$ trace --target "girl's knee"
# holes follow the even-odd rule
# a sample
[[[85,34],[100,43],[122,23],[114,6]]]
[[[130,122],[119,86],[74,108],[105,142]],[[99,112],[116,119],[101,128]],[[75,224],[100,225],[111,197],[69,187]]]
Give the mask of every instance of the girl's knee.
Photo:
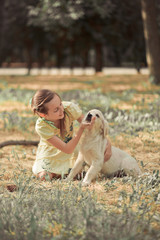
[[[61,175],[59,174],[52,173],[45,171],[43,171],[39,173],[38,172],[37,177],[43,181],[47,180],[49,176],[50,180],[54,178],[56,179],[60,179],[61,177]]]
[[[44,171],[39,173],[38,172],[37,177],[43,181],[45,181],[47,177],[47,175],[50,179],[50,181],[53,177],[52,178],[52,173],[51,173]]]

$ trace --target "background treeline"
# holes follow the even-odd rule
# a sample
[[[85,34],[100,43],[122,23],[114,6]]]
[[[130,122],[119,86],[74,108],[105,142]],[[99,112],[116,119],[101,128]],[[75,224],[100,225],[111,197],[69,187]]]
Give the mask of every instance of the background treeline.
[[[140,0],[129,1],[127,0],[64,0],[55,1],[57,0],[1,0],[0,17],[0,66],[10,66],[10,63],[15,62],[25,63],[29,69],[35,66],[42,67],[86,67],[93,66],[97,72],[102,70],[103,66],[134,66],[138,71],[141,67],[146,66],[145,45],[141,12],[141,5]],[[156,0],[156,9],[159,11],[160,0]]]

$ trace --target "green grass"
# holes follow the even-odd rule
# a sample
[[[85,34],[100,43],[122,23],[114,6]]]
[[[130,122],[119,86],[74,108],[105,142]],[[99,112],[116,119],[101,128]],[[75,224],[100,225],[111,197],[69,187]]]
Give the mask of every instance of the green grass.
[[[160,108],[159,99],[152,102],[148,104],[148,108],[144,107],[139,110],[134,110],[134,108],[130,110],[121,110],[111,106],[119,101],[129,101],[132,97],[132,91],[128,91],[124,92],[121,96],[116,98],[116,94],[112,95],[107,94],[103,94],[100,89],[90,91],[86,90],[74,90],[70,91],[60,92],[60,94],[63,100],[68,101],[73,100],[80,105],[84,113],[88,112],[90,109],[95,108],[101,110],[105,116],[108,122],[112,124],[112,128],[109,134],[118,134],[124,132],[130,134],[137,134],[138,131],[144,131],[142,130],[151,131],[155,131],[160,129]],[[31,124],[36,121],[36,117],[31,117],[31,110],[27,112],[25,117],[18,113],[18,111],[8,112],[9,111],[4,111],[0,113],[0,118],[3,124],[3,128],[9,130],[14,129],[18,129],[22,131],[29,131]],[[6,90],[2,90],[1,101],[5,101],[9,100],[22,102],[26,104],[33,95],[33,91],[18,89],[11,89],[7,88]]]
[[[121,136],[120,142],[123,140],[126,148],[132,146],[131,151],[138,155],[142,149],[137,150],[139,144],[143,145],[144,153],[148,151],[152,155],[142,154],[140,162],[144,175],[136,180],[130,177],[107,179],[101,177],[94,185],[88,188],[81,188],[81,182],[66,183],[62,181],[51,181],[41,182],[36,180],[34,176],[32,176],[30,164],[26,170],[23,164],[32,163],[35,158],[36,148],[23,147],[7,148],[1,149],[0,155],[1,159],[0,172],[0,240],[91,240],[104,240],[108,239],[113,240],[152,240],[156,240],[160,239],[160,218],[159,214],[160,194],[160,179],[159,172],[156,167],[150,173],[147,164],[156,161],[158,155],[153,154],[158,151],[159,143],[156,136],[160,128],[160,98],[154,98],[147,104],[143,98],[144,94],[160,95],[159,88],[154,91],[148,90],[139,92],[134,88],[119,92],[111,91],[104,93],[102,86],[110,77],[99,80],[95,77],[88,81],[83,79],[84,83],[90,85],[99,84],[97,89],[91,90],[81,90],[81,89],[59,92],[63,100],[69,101],[73,100],[80,105],[84,113],[93,108],[97,108],[103,112],[110,125],[110,137],[114,140],[117,136]],[[17,110],[12,111],[6,110],[0,111],[1,141],[4,141],[4,137],[12,139],[12,134],[23,137],[35,139],[35,133],[33,129],[36,119],[28,107],[28,110],[20,109],[17,103]],[[10,87],[5,80],[0,81],[2,87],[0,90],[0,101],[3,107],[7,101],[20,102],[25,106],[28,104],[35,91]],[[134,94],[142,94],[141,102],[135,102],[130,110],[121,109],[115,106],[122,102],[129,103],[134,98]],[[6,188],[6,184],[15,184],[18,190],[14,192],[9,192]],[[142,141],[136,142],[138,137],[141,133],[148,134],[148,139],[139,139]],[[128,146],[130,138],[136,138],[134,144]],[[100,191],[96,189],[96,185],[100,186],[103,190],[102,197]],[[67,82],[82,82],[77,79],[71,79]],[[139,103],[142,108],[135,108]],[[152,159],[144,159],[153,155]],[[16,78],[10,80],[16,82]],[[123,83],[123,79],[117,83]]]
[[[67,184],[61,181],[49,181],[46,187],[40,184],[35,184],[33,177],[27,177],[24,170],[19,175],[15,174],[14,181],[18,188],[18,190],[14,193],[6,192],[0,195],[0,232],[1,240],[11,239],[20,240],[22,239],[27,240],[36,240],[62,239],[60,240],[77,239],[88,240],[99,239],[104,240],[109,239],[130,240],[135,239],[142,240],[158,239],[160,235],[159,231],[151,225],[153,223],[157,225],[160,223],[160,218],[153,210],[151,214],[151,203],[154,199],[158,203],[157,186],[160,182],[160,178],[157,172],[152,177],[148,176],[143,179],[139,179],[138,181],[128,178],[123,179],[122,184],[125,184],[129,181],[132,187],[132,192],[128,193],[124,191],[120,192],[119,199],[115,211],[106,208],[105,204],[98,202],[96,194],[94,191],[81,188],[81,184]],[[143,196],[147,191],[148,197],[153,193],[153,197],[149,202],[147,199],[143,199]],[[132,208],[134,204],[139,205],[134,212]],[[113,179],[110,188],[110,190],[114,183]],[[128,204],[126,204],[127,198],[129,198]],[[107,190],[108,186],[106,186],[106,194]]]

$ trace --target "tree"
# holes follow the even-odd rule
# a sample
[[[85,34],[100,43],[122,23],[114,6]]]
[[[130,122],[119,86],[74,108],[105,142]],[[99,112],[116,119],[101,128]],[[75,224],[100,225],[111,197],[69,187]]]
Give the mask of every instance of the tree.
[[[146,53],[147,63],[149,68],[150,74],[150,81],[158,85],[159,83],[160,85],[160,43],[159,36],[157,19],[156,6],[156,1],[154,0],[141,0],[141,5],[142,15],[144,30],[144,34],[146,46]]]
[[[84,14],[82,18],[80,20],[81,24],[83,21],[83,30],[80,32],[83,33],[81,37],[85,36],[89,36],[90,41],[89,42],[87,37],[86,45],[90,45],[90,49],[91,47],[95,52],[95,70],[96,72],[100,72],[102,71],[104,55],[103,57],[103,48],[105,44],[105,37],[104,33],[107,25],[108,25],[108,19],[111,15],[115,6],[112,2],[111,0],[90,0],[86,1],[84,0],[83,3],[83,8]]]
[[[16,51],[23,52],[25,49],[25,60],[27,63],[28,69],[30,69],[32,64],[32,59],[33,37],[33,33],[32,28],[31,28],[27,26],[28,12],[28,6],[32,4],[36,4],[36,0],[28,0],[26,4],[25,0],[20,1],[16,0],[12,1],[13,0],[3,0],[3,3],[1,11],[2,15],[1,16],[1,26],[0,47],[0,59],[0,63],[7,60],[7,58],[11,58],[11,57],[16,55],[15,53]]]
[[[58,68],[62,66],[63,55],[64,49],[66,49],[69,45],[73,44],[73,34],[72,29],[73,23],[79,19],[83,14],[81,4],[82,0],[63,0],[59,1],[53,0],[39,0],[37,5],[35,6],[30,6],[29,11],[29,15],[28,24],[29,26],[38,27],[44,30],[44,34],[49,34],[52,39],[52,47],[54,55],[56,55],[56,65]],[[72,52],[74,55],[74,48],[72,45]],[[74,32],[76,32],[77,26],[74,28]]]
[[[114,4],[114,7],[111,16],[108,17],[106,26],[103,31],[106,39],[105,44],[107,48],[107,56],[113,66],[122,66],[123,63],[127,63],[131,64],[136,67],[138,72],[141,66],[145,64],[145,52],[144,43],[143,28],[141,14],[141,7],[138,0],[131,1],[125,0],[121,1],[117,0],[112,0],[112,4]]]
[[[9,50],[10,52],[11,47],[7,46],[6,43],[10,38],[7,39],[6,36],[6,32],[7,32],[6,30],[5,21],[7,17],[7,14],[5,6],[5,0],[3,0],[1,1],[0,16],[0,67],[5,58],[7,58],[8,54]]]
[[[29,20],[28,22],[30,26],[35,26],[43,28],[44,31],[52,33],[54,39],[53,44],[54,52],[56,52],[57,67],[60,67],[62,63],[62,58],[64,50],[69,49],[70,51],[70,68],[74,67],[75,60],[75,56],[81,57],[84,61],[84,66],[88,65],[87,64],[88,55],[90,48],[94,49],[95,53],[95,69],[97,72],[102,70],[103,64],[103,51],[102,49],[105,41],[103,32],[105,27],[107,23],[106,18],[110,15],[112,11],[113,5],[111,0],[87,0],[89,1],[81,0],[62,0],[58,1],[54,0],[40,0],[36,7],[31,6],[29,13]]]
[[[125,0],[121,1],[117,0],[39,0],[20,0],[2,0],[2,5],[0,11],[0,62],[18,61],[27,63],[28,69],[32,67],[33,62],[37,62],[39,67],[47,66],[51,67],[56,65],[57,67],[68,66],[72,68],[76,66],[86,67],[94,65],[96,72],[100,72],[103,66],[121,66],[122,63],[127,63],[134,64],[138,71],[143,62],[146,66],[145,48],[141,12],[140,0],[129,1]]]

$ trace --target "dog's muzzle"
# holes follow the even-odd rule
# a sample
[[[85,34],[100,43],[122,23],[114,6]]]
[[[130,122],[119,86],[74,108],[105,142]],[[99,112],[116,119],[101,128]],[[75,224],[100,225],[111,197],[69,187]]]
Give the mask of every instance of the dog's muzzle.
[[[91,122],[92,116],[91,112],[90,114],[89,112],[85,120],[88,122]]]

